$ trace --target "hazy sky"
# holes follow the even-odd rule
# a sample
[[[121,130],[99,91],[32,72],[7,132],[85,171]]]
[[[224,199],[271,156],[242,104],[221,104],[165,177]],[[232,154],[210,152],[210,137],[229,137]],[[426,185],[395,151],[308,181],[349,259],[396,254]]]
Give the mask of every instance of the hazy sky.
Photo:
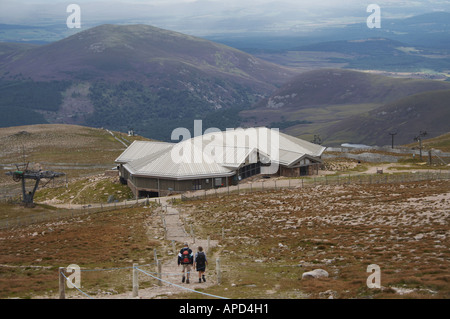
[[[140,23],[149,24],[159,27],[197,35],[205,35],[218,33],[261,32],[292,32],[311,29],[318,26],[335,25],[346,23],[364,23],[370,14],[366,12],[367,5],[374,3],[381,7],[382,18],[400,18],[435,11],[445,11],[450,12],[450,1],[437,0],[409,1],[397,0],[348,0],[344,1],[334,0],[319,0],[315,1],[293,0],[157,0],[97,0],[93,1],[81,0],[0,0],[0,23],[13,24],[39,25],[48,24],[65,24],[69,14],[66,10],[67,6],[72,3],[80,5],[82,28],[105,23]]]

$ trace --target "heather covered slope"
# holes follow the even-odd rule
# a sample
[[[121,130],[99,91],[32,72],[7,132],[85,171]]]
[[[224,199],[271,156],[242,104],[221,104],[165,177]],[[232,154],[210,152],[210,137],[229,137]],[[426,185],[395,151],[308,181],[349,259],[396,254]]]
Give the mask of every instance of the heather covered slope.
[[[207,74],[212,73],[230,77],[244,82],[256,82],[255,86],[270,87],[275,84],[281,85],[292,72],[273,64],[254,58],[250,55],[229,47],[199,38],[146,25],[101,25],[47,45],[40,46],[30,51],[25,55],[4,67],[4,71],[29,77],[35,80],[46,80],[103,79],[116,81],[133,79],[152,84],[161,84],[161,80],[156,75],[175,75],[180,79],[187,78],[194,69]]]
[[[101,174],[114,166],[114,159],[122,153],[124,149],[136,139],[145,139],[140,136],[130,136],[116,132],[110,133],[106,130],[73,125],[49,124],[45,125],[34,125],[0,128],[0,197],[20,194],[21,183],[15,183],[10,176],[5,175],[6,172],[16,169],[15,163],[29,163],[29,167],[33,169],[51,170],[65,173],[68,181],[82,177]],[[56,180],[56,182],[65,184],[66,178]],[[27,187],[31,187],[30,181]]]
[[[450,89],[450,83],[442,81],[394,78],[357,71],[330,69],[323,69],[304,73],[297,76],[279,89],[268,98],[262,100],[251,109],[245,110],[240,113],[246,124],[251,126],[260,125],[278,126],[289,134],[312,141],[313,135],[319,135],[325,145],[337,145],[341,143],[390,144],[389,130],[399,129],[398,143],[408,143],[421,130],[429,130],[430,137],[441,135],[449,130],[446,121],[449,117],[448,93]]]
[[[329,142],[347,140],[351,137],[352,143],[370,143],[380,145],[386,145],[390,144],[391,138],[387,133],[397,131],[395,138],[396,144],[407,144],[412,143],[420,131],[426,131],[429,137],[436,137],[450,131],[449,123],[450,115],[450,90],[442,90],[416,94],[387,104],[370,112],[351,117],[327,128],[323,130],[323,135]]]
[[[278,108],[282,109],[299,108],[314,105],[360,104],[365,103],[381,103],[388,102],[411,95],[422,92],[443,89],[450,89],[450,83],[438,81],[432,81],[409,79],[403,79],[393,78],[361,72],[337,69],[325,69],[302,73],[291,80],[280,88],[270,97],[259,102],[255,107],[264,108]]]
[[[101,25],[50,44],[25,48],[4,45],[6,54],[0,54],[0,109],[5,116],[0,121],[0,126],[43,123],[61,123],[87,125],[123,131],[133,128],[142,135],[159,139],[170,139],[170,133],[174,128],[192,123],[194,118],[212,119],[212,124],[235,125],[236,115],[227,124],[214,118],[218,109],[225,118],[229,109],[248,107],[263,97],[268,95],[297,73],[292,70],[261,60],[241,51],[203,39],[146,25]]]

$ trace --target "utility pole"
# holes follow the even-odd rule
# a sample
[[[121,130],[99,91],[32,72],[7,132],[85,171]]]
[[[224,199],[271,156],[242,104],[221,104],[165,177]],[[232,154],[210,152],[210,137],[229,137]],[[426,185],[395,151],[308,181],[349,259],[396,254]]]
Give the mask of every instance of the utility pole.
[[[394,136],[397,135],[398,132],[395,130],[394,132],[390,132],[389,135],[391,135],[392,146],[391,146],[393,150],[394,148]]]
[[[420,158],[421,162],[422,160],[422,137],[426,136],[427,134],[427,132],[425,131],[420,131],[419,135],[414,138],[414,140],[419,142]]]

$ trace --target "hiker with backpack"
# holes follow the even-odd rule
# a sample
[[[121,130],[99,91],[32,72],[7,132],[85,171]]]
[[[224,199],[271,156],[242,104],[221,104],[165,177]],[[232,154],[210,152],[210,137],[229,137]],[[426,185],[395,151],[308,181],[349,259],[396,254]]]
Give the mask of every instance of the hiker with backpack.
[[[196,253],[194,261],[194,265],[199,274],[199,283],[201,283],[203,278],[204,283],[205,281],[206,283],[205,275],[204,275],[207,263],[206,255],[203,251],[203,249],[200,245],[198,248],[198,252]]]
[[[184,283],[186,279],[186,284],[189,284],[189,278],[191,269],[191,265],[193,265],[193,253],[191,249],[189,247],[188,243],[185,243],[183,248],[180,251],[178,255],[178,266],[181,264],[183,268],[182,271],[183,276],[182,277],[182,283]]]

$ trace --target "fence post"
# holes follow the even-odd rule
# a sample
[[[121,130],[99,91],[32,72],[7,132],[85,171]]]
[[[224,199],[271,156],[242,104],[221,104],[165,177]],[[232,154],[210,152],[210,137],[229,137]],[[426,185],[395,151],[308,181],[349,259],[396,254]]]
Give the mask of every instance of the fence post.
[[[138,277],[138,272],[137,268],[138,264],[137,263],[133,263],[132,283],[133,288],[132,289],[132,296],[134,297],[138,297],[139,286]]]
[[[59,267],[59,299],[65,299],[65,279],[63,275],[65,270],[65,268],[63,267]]]
[[[216,258],[216,267],[217,281],[218,285],[219,283],[220,285],[222,280],[221,275],[220,262],[220,258]]]
[[[207,252],[209,255],[210,249],[210,237],[208,234],[207,239]]]
[[[222,227],[222,241],[224,238],[224,227]]]
[[[167,239],[167,227],[165,217],[163,217],[163,222],[164,234],[164,238]]]
[[[157,251],[155,247],[154,250],[154,259],[156,263],[158,260],[157,255]]]
[[[162,265],[160,260],[157,260],[157,277],[160,279],[162,279]],[[161,286],[162,286],[162,281],[160,280],[158,280],[158,285]]]
[[[175,242],[176,241],[172,240],[172,246],[173,252],[176,256],[177,250],[176,252]]]

